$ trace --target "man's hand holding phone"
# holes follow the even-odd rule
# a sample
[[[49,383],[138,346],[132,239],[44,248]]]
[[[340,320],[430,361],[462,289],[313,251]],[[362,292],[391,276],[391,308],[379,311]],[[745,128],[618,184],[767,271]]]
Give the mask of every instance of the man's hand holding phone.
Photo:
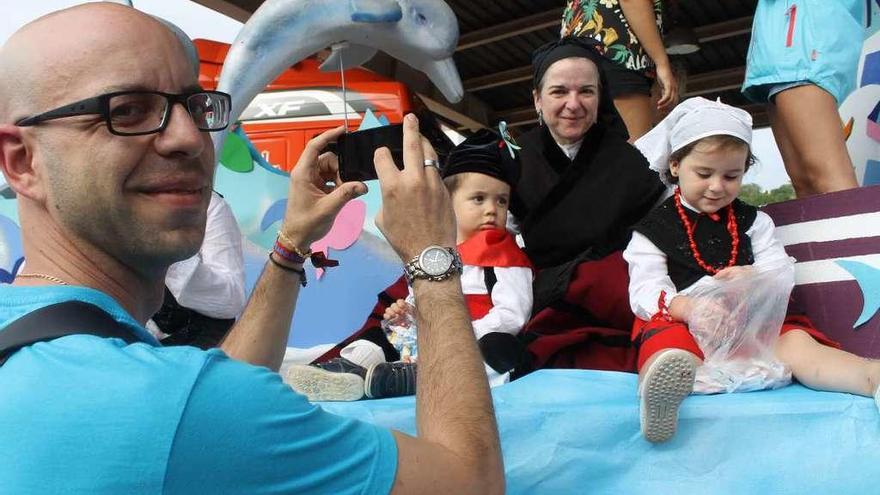
[[[283,223],[281,228],[286,237],[296,243],[296,248],[304,252],[309,250],[311,244],[326,235],[338,213],[347,202],[366,193],[368,188],[361,182],[343,182],[338,175],[338,160],[333,152],[322,152],[332,142],[336,141],[344,132],[344,127],[341,126],[318,135],[308,142],[291,174],[289,185],[287,206]]]
[[[378,178],[374,164],[374,150],[384,147],[389,149],[392,158],[398,169],[403,170],[403,134],[404,124],[392,124],[343,134],[339,136],[336,147],[338,155],[340,177],[344,182],[353,181],[364,181],[374,180]],[[446,136],[436,119],[430,112],[414,112],[418,123],[417,130],[423,139],[427,139],[431,145],[433,155],[447,154],[455,144]]]
[[[383,147],[388,149],[395,164],[402,170],[403,164],[403,124],[393,124],[342,134],[337,141],[336,150],[338,154],[340,178],[343,182],[356,181],[364,182],[378,179],[374,162],[374,155],[376,150]]]
[[[429,245],[455,246],[455,222],[449,194],[440,177],[439,170],[433,166],[425,166],[426,160],[437,160],[437,155],[432,146],[419,133],[418,120],[415,115],[410,114],[405,117],[403,125],[402,170],[393,160],[391,151],[384,147],[374,151],[375,168],[382,192],[382,208],[376,218],[376,224],[402,260],[408,260],[417,255]]]

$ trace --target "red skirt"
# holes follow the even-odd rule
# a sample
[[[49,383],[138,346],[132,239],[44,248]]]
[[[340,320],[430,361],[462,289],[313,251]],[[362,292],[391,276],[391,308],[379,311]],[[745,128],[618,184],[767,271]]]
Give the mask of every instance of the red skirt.
[[[704,359],[704,355],[684,322],[655,319],[647,321],[635,317],[632,330],[632,339],[638,347],[638,356],[637,369],[640,370],[646,361],[652,356],[661,350],[673,348],[686,350],[694,354],[701,359]],[[828,337],[816,328],[805,315],[793,314],[787,316],[780,330],[780,335],[793,330],[802,330],[806,332],[818,342],[829,347],[840,348],[840,344]]]
[[[630,307],[628,292],[628,268],[620,250],[602,259],[581,262],[574,270],[563,297],[538,312],[526,326],[523,335],[532,359],[532,368],[573,368],[636,372],[637,351],[630,338],[634,317]]]

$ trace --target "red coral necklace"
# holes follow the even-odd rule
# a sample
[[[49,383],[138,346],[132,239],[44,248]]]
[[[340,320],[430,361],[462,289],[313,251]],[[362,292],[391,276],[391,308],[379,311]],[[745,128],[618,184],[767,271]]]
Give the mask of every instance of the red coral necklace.
[[[676,188],[674,195],[674,201],[679,216],[685,228],[691,251],[698,265],[709,274],[714,275],[721,270],[712,266],[704,261],[698,249],[694,236],[694,230],[695,226],[689,220],[682,204],[680,188]],[[739,241],[738,228],[732,204],[727,206],[727,229],[731,237],[732,242],[730,258],[725,267],[729,267],[734,266],[738,255]]]

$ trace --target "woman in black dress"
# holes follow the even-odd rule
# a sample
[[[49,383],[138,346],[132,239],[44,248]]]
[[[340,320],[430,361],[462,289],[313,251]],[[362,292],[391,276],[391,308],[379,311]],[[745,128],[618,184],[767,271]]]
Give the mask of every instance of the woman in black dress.
[[[521,137],[522,176],[509,209],[520,222],[527,253],[539,271],[534,284],[535,296],[534,316],[524,333],[533,368],[575,368],[635,371],[636,353],[630,338],[633,317],[628,300],[628,272],[620,252],[629,241],[631,229],[663,196],[665,188],[639,151],[628,143],[626,127],[614,107],[601,67],[601,57],[595,50],[596,42],[585,38],[567,37],[540,47],[533,56],[534,78],[534,103],[541,125]]]

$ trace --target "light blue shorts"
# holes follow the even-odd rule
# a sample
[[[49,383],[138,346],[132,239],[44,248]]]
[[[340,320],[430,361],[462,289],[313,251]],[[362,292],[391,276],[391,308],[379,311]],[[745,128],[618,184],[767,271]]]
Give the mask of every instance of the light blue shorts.
[[[766,102],[780,91],[808,82],[828,91],[839,103],[855,89],[858,62],[865,36],[864,17],[864,0],[759,0],[753,23],[752,34],[747,60],[746,76],[742,89],[743,94],[754,102]]]
[[[812,85],[813,83],[809,81],[796,81],[792,82],[775,84],[768,85],[766,90],[767,94],[767,102],[773,102],[776,95],[781,92],[790,89],[797,87],[808,85]]]

